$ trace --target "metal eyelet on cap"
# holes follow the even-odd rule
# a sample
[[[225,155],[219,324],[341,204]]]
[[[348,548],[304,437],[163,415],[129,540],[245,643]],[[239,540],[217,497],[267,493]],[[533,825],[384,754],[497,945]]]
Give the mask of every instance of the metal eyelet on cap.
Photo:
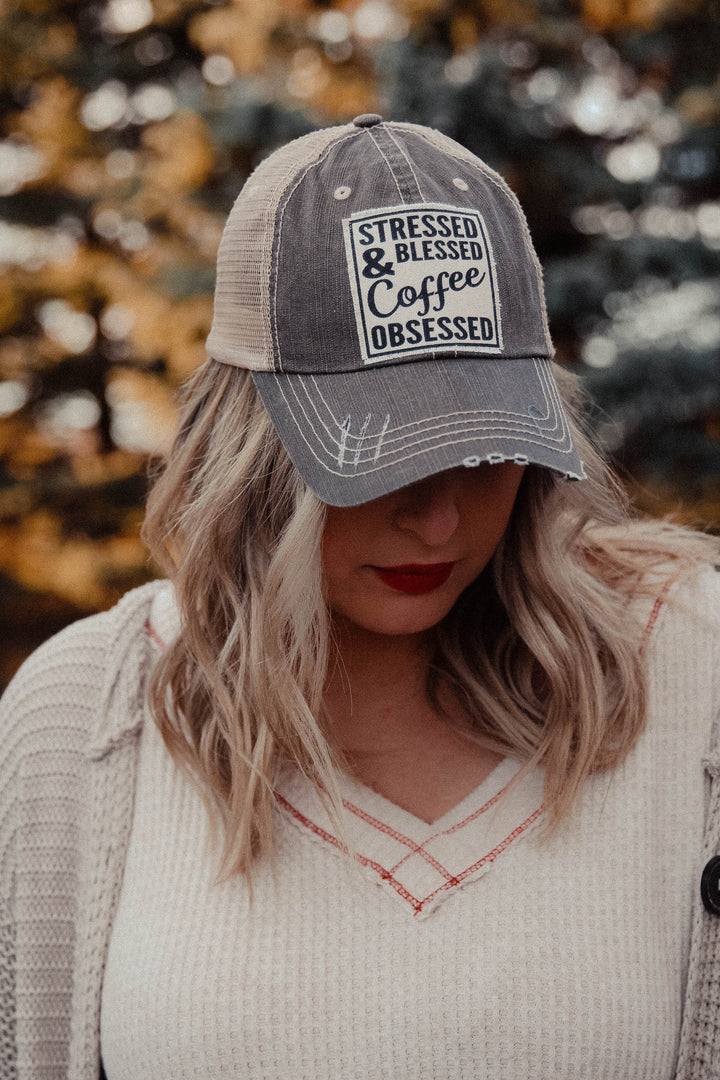
[[[366,128],[374,126],[382,122],[382,116],[375,113],[367,113],[356,116],[352,121],[353,125],[359,128]]]
[[[702,873],[700,889],[702,902],[707,911],[715,915],[720,915],[720,855],[714,855],[707,863]]]
[[[339,186],[334,191],[333,195],[336,200],[341,201],[347,199],[351,193],[352,189],[348,186]]]
[[[469,191],[469,186],[466,181],[460,178],[454,178],[452,181],[453,185],[458,189],[462,191]]]

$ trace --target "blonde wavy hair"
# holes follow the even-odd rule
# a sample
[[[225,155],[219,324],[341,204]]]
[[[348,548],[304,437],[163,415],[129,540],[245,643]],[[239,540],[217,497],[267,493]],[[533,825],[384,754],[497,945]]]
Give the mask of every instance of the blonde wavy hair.
[[[200,786],[222,839],[222,874],[251,873],[255,859],[273,849],[273,789],[282,763],[291,762],[321,787],[338,822],[343,812],[334,772],[346,766],[323,708],[323,691],[333,654],[330,621],[324,599],[320,551],[325,507],[306,486],[283,449],[248,372],[209,360],[184,387],[178,435],[149,497],[144,537],[160,567],[173,581],[183,627],[179,636],[165,651],[152,676],[151,705],[168,750]],[[434,653],[428,676],[428,694],[439,709],[439,687],[451,687],[471,722],[467,734],[491,748],[524,759],[523,774],[541,763],[545,769],[544,801],[551,824],[566,815],[587,774],[619,764],[643,730],[647,710],[640,627],[628,614],[627,603],[637,592],[658,592],[659,582],[710,559],[718,546],[715,539],[667,522],[641,519],[632,513],[621,485],[591,444],[581,421],[582,396],[575,378],[559,368],[557,375],[588,480],[575,484],[542,467],[527,465],[508,528],[490,564],[434,632]]]

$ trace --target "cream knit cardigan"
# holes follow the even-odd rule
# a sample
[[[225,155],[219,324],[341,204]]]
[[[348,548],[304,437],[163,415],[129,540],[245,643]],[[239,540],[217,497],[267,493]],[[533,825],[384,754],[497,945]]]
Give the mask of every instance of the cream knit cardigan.
[[[131,592],[111,611],[73,625],[38,650],[28,661],[0,703],[0,1080],[97,1080],[100,1076],[100,1007],[102,978],[131,826],[139,733],[142,727],[147,679],[154,655],[150,638],[144,631],[157,582]],[[698,890],[693,922],[688,983],[676,1080],[720,1079],[720,918],[703,909]],[[687,623],[687,655],[681,659],[712,692],[716,718],[720,707],[720,575],[708,570],[697,587],[674,587],[667,604],[670,619],[673,607]],[[704,861],[720,851],[720,723],[715,723],[709,740],[706,766],[708,797]]]

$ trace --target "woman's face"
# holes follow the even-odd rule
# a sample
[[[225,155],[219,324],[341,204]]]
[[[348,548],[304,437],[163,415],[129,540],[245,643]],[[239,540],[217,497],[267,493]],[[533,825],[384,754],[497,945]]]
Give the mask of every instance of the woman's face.
[[[507,462],[493,465],[483,463],[473,468],[459,467],[434,475],[390,494],[359,506],[343,508],[328,506],[323,537],[323,563],[326,594],[332,613],[365,630],[386,635],[418,634],[441,622],[463,591],[485,569],[506,528],[523,473],[523,466]]]

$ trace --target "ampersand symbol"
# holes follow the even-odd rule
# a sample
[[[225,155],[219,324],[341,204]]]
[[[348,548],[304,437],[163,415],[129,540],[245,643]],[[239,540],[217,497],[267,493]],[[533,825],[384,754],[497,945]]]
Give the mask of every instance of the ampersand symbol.
[[[380,260],[384,259],[385,253],[384,248],[374,247],[363,253],[364,261],[366,265],[362,272],[364,277],[373,279],[388,275],[394,275],[392,260],[383,264]]]

